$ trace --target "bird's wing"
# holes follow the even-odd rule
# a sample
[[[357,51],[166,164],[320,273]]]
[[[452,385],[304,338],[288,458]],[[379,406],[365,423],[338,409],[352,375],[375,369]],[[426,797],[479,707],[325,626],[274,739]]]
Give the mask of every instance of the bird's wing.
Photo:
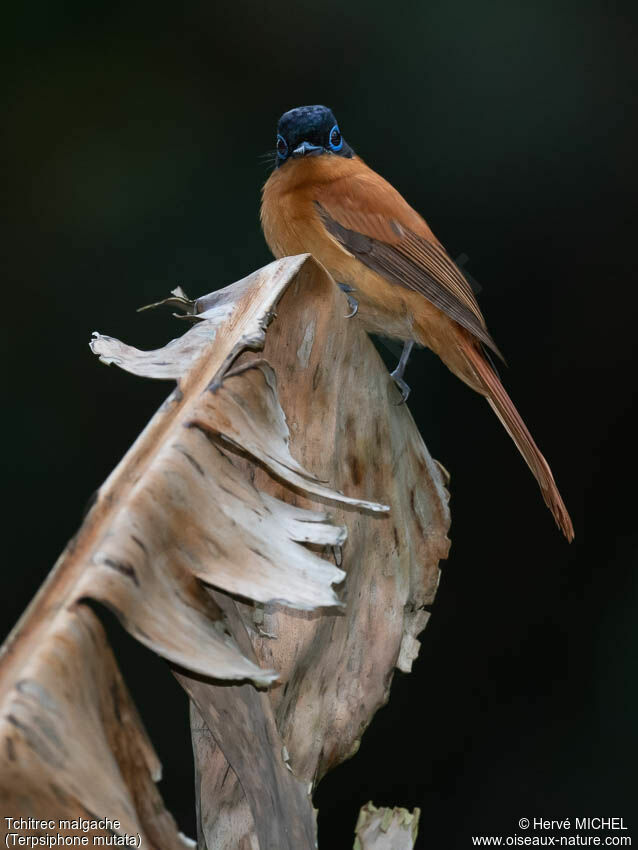
[[[320,187],[316,193],[316,205],[324,226],[339,243],[364,264],[390,281],[420,293],[437,307],[473,334],[477,339],[503,359],[489,332],[471,287],[458,268],[434,236],[426,223],[407,203],[392,186],[372,172],[350,180],[345,185],[329,184]]]

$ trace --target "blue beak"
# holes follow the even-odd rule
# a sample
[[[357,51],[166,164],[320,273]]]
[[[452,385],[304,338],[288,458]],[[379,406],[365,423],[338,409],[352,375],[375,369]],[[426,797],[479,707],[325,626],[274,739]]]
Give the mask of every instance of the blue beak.
[[[324,148],[322,146],[314,145],[308,142],[304,141],[297,147],[292,151],[292,157],[300,157],[310,155],[316,155],[324,151]]]

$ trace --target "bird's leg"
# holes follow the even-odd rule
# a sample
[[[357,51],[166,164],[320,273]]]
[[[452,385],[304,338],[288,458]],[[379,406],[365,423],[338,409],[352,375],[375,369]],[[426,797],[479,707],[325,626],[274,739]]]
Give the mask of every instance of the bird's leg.
[[[353,287],[343,283],[337,283],[338,287],[345,293],[350,307],[352,312],[344,316],[347,318],[351,318],[357,313],[358,309],[358,303],[356,299],[350,294],[354,291]]]
[[[414,340],[409,340],[404,342],[403,350],[398,365],[390,375],[399,389],[402,396],[401,401],[397,404],[402,404],[406,402],[410,392],[410,388],[403,379],[404,372],[412,349],[414,344]]]

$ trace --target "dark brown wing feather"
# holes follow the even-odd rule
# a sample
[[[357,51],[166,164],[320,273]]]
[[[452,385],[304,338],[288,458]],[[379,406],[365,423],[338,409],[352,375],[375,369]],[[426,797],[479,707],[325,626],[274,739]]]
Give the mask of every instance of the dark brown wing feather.
[[[482,314],[469,284],[444,249],[437,243],[386,217],[356,210],[351,203],[348,207],[327,206],[323,197],[316,205],[324,225],[330,234],[345,248],[365,265],[392,282],[416,291],[474,335],[480,341],[502,359],[504,359],[488,331]]]

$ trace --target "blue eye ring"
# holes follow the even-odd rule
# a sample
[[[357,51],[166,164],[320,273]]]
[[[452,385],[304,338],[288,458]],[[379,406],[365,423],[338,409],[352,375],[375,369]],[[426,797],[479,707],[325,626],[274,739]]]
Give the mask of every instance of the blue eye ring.
[[[340,150],[343,146],[343,139],[337,123],[332,128],[329,134],[328,140],[329,146],[331,150],[336,152]],[[333,137],[337,140],[333,142]]]
[[[288,151],[288,146],[286,140],[278,133],[276,146],[277,152],[278,157],[283,160],[287,157]]]

